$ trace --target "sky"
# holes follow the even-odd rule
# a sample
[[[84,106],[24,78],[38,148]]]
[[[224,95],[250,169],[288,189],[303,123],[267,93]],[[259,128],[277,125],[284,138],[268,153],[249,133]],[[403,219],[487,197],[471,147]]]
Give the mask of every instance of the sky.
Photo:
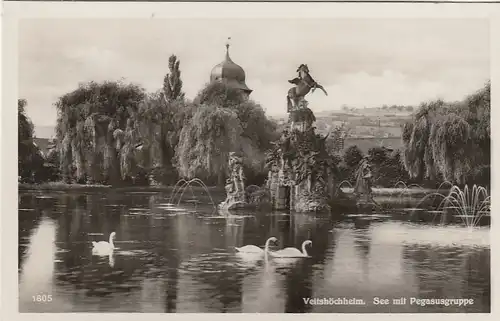
[[[397,104],[414,105],[433,99],[458,100],[480,88],[490,77],[489,25],[487,20],[472,19],[225,19],[30,19],[21,21],[19,28],[19,96],[28,100],[27,112],[36,127],[55,126],[57,114],[53,105],[60,96],[77,88],[79,83],[91,81],[120,80],[137,83],[150,92],[161,88],[164,75],[168,72],[168,59],[171,54],[176,54],[180,62],[184,90],[188,98],[194,98],[197,93],[209,80],[210,70],[224,59],[226,39],[231,36],[230,57],[246,71],[246,83],[253,91],[251,98],[262,105],[269,116],[286,116],[286,94],[291,85],[286,81],[294,78],[296,69],[302,63],[308,64],[311,74],[328,91],[328,97],[319,90],[307,96],[310,107],[314,112],[339,109],[343,105],[366,107]]]

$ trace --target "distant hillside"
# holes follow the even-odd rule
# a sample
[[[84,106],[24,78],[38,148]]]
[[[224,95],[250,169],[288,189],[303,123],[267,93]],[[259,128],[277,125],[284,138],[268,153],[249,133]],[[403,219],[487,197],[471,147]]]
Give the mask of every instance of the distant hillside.
[[[338,126],[344,126],[348,133],[348,138],[397,138],[401,137],[401,126],[407,121],[411,119],[413,109],[406,107],[401,110],[396,108],[390,109],[389,107],[385,109],[381,108],[370,108],[327,111],[315,112],[316,120],[316,127],[318,132],[322,134],[326,134],[334,129]],[[283,126],[286,124],[287,116],[274,118]]]
[[[344,150],[351,146],[355,145],[365,154],[367,154],[369,149],[376,147],[384,147],[395,150],[402,148],[402,141],[400,137],[392,137],[390,138],[346,138],[344,145]]]
[[[353,138],[360,137],[401,137],[401,126],[410,119],[412,111],[405,109],[400,110],[396,109],[370,108],[363,109],[355,109],[324,112],[319,112],[315,114],[317,119],[316,126],[318,131],[326,133],[332,130],[337,126],[343,125],[348,132],[348,136]]]

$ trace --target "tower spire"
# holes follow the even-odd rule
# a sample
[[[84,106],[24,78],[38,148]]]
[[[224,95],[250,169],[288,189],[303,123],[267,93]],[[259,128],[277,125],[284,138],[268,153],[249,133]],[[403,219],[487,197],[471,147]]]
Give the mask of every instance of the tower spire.
[[[225,58],[222,62],[213,67],[210,76],[210,81],[223,81],[228,84],[232,87],[240,90],[248,96],[252,91],[245,83],[246,76],[244,71],[242,67],[232,61],[230,57],[229,51],[231,43],[231,37],[227,37],[225,44],[226,49],[226,53]]]

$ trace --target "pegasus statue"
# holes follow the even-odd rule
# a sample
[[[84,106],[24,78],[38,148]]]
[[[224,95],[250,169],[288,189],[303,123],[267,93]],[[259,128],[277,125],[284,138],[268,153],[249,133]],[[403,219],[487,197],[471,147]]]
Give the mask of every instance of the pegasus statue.
[[[300,108],[300,103],[309,92],[314,92],[318,88],[322,90],[327,96],[328,94],[324,88],[313,79],[309,72],[309,67],[305,64],[301,64],[297,69],[298,77],[288,81],[290,83],[296,85],[289,89],[287,96],[287,112]]]

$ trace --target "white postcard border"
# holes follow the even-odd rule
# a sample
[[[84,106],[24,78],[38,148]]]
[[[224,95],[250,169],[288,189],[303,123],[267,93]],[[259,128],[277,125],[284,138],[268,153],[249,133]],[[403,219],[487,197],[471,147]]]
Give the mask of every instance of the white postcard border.
[[[209,314],[138,314],[93,313],[65,314],[61,313],[29,314],[18,314],[17,227],[17,167],[16,163],[17,145],[16,109],[17,103],[17,26],[21,19],[40,18],[130,18],[149,19],[172,18],[231,18],[235,19],[254,18],[289,18],[293,19],[320,18],[481,18],[491,20],[490,39],[491,55],[490,63],[492,90],[492,138],[500,135],[500,129],[494,126],[496,120],[500,121],[500,112],[494,108],[500,104],[500,4],[465,4],[353,3],[167,3],[71,2],[67,3],[55,2],[4,2],[2,20],[2,112],[0,133],[2,150],[1,165],[1,244],[1,310],[2,320],[87,320],[91,318],[110,320],[135,320],[139,318],[147,318],[151,320],[178,320],[234,318],[234,315]],[[417,320],[422,319],[463,320],[467,319],[482,320],[498,319],[498,307],[500,307],[499,283],[500,279],[495,273],[500,266],[497,245],[500,240],[498,233],[499,226],[493,217],[491,229],[491,314],[485,314],[328,314],[308,314],[304,315],[280,314],[265,314],[264,316],[252,314],[243,314],[236,316],[242,320],[251,320],[257,317],[270,318],[274,321],[306,317],[311,320],[344,320],[354,318],[362,320]],[[499,181],[499,173],[495,170],[500,154],[499,150],[493,146],[492,161],[492,215],[495,215],[500,192],[496,188]]]

